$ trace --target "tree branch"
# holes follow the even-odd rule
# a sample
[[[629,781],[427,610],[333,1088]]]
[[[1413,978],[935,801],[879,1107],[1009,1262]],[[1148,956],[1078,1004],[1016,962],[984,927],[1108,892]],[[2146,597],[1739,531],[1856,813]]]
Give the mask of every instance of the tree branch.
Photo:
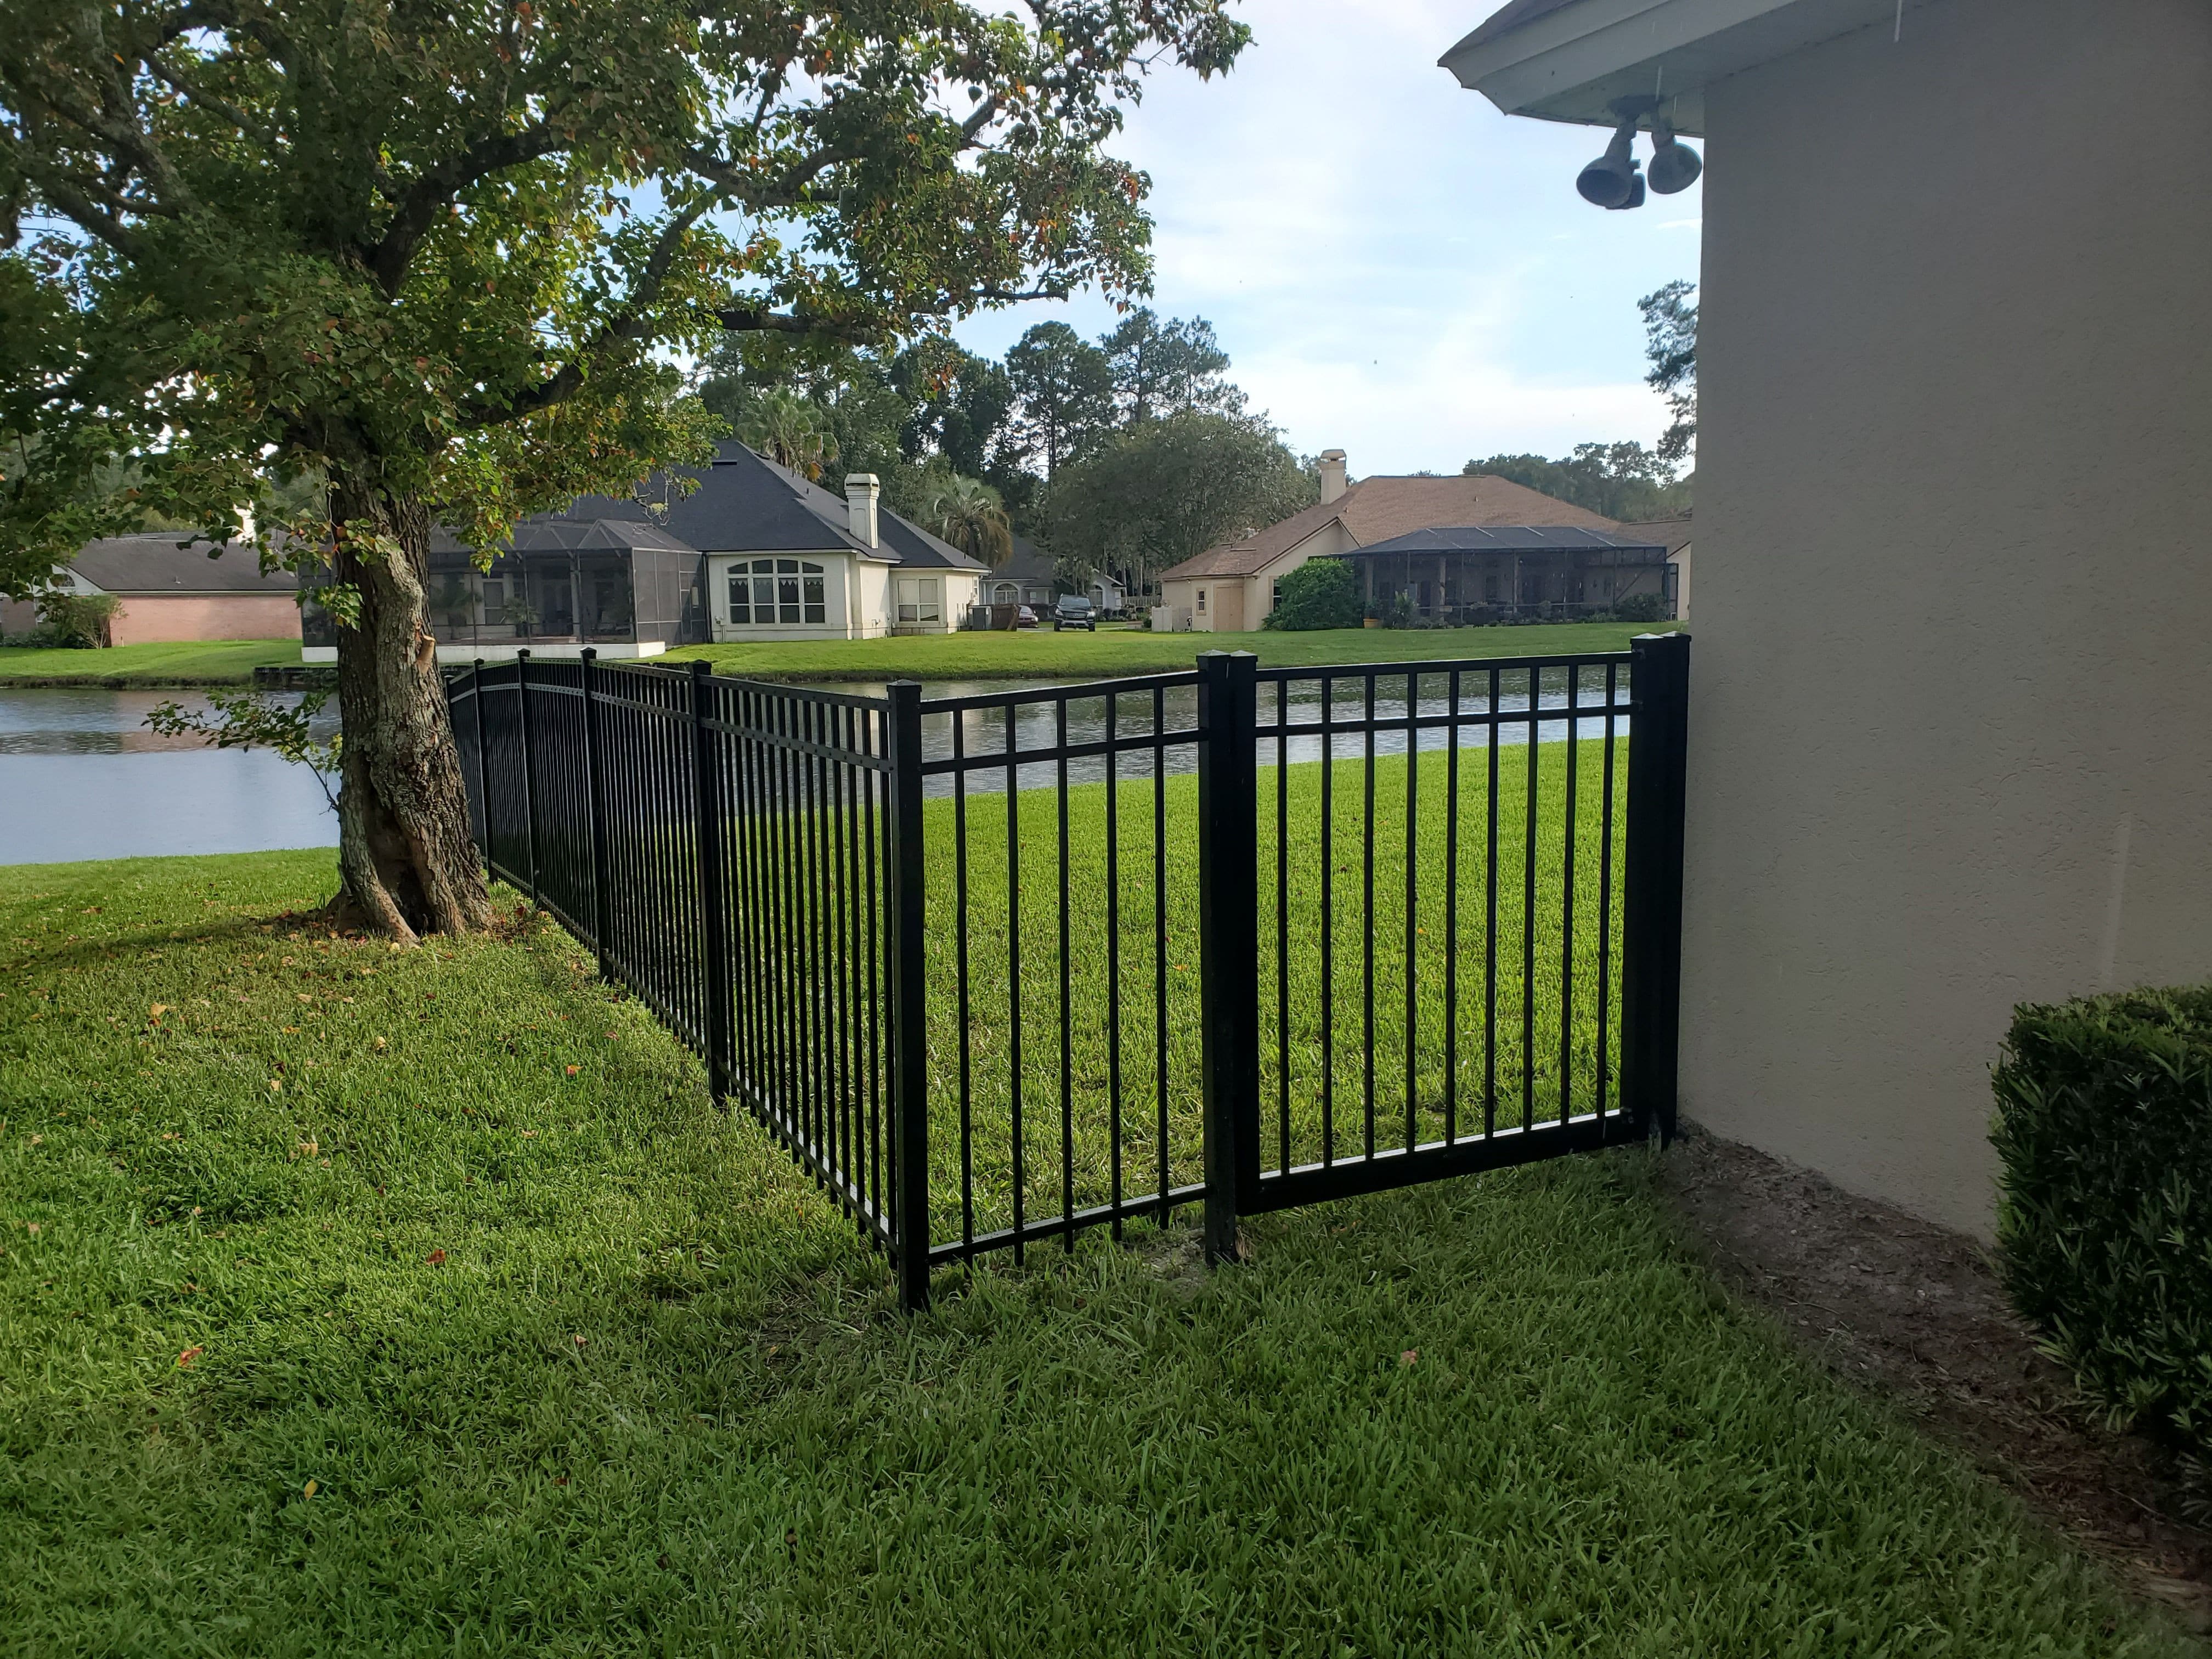
[[[756,214],[798,205],[799,192],[830,166],[860,159],[856,152],[825,149],[793,164],[771,185],[755,188],[738,165],[701,148],[687,149],[683,157],[685,166],[714,187],[720,194],[737,199],[748,211]]]
[[[274,149],[277,143],[276,135],[269,128],[251,118],[241,107],[194,84],[166,62],[149,52],[143,60],[149,72],[183,96],[210,111],[265,148]]]
[[[77,226],[127,258],[137,258],[141,252],[141,242],[119,214],[103,208],[92,194],[65,177],[27,161],[21,163],[24,176],[40,195]]]
[[[617,343],[641,337],[647,328],[645,313],[657,302],[684,238],[719,198],[710,194],[675,216],[660,231],[626,301],[563,365],[548,379],[501,404],[477,403],[461,406],[461,425],[476,428],[504,422],[565,401],[583,386],[589,363]]]
[[[364,262],[389,297],[397,295],[419,244],[441,210],[470,185],[494,173],[542,158],[563,148],[569,140],[555,131],[549,117],[520,131],[480,139],[463,151],[426,169],[401,195],[398,210],[377,246],[364,251]]]
[[[713,313],[726,331],[755,331],[823,335],[859,343],[872,343],[884,337],[884,330],[872,325],[802,313],[777,313],[762,307],[740,306],[720,309]]]

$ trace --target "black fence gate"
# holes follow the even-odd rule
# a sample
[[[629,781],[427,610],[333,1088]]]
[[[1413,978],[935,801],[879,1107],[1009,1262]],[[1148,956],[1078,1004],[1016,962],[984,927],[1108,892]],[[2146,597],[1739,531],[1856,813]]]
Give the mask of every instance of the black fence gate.
[[[1201,1204],[1210,1256],[1236,1253],[1237,1217],[1674,1132],[1688,637],[1644,636],[1627,653],[1273,670],[1247,654],[1205,653],[1197,672],[927,701],[911,682],[871,698],[713,678],[703,662],[677,669],[522,659],[453,676],[449,700],[487,867],[545,907],[706,1061],[713,1092],[752,1111],[893,1261],[905,1305],[923,1304],[933,1267],[1051,1243]]]

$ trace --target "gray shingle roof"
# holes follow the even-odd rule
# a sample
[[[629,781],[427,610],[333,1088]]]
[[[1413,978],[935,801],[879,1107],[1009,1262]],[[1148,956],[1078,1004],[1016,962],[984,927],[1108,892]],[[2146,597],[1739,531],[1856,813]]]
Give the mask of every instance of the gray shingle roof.
[[[879,505],[877,549],[868,550],[849,533],[845,498],[799,476],[734,441],[721,441],[714,462],[705,469],[677,469],[679,476],[696,480],[699,486],[687,496],[657,477],[647,482],[642,499],[592,495],[580,497],[563,514],[544,515],[544,522],[605,520],[655,523],[687,547],[706,552],[851,551],[918,568],[978,569],[977,561]],[[666,505],[665,513],[649,510],[647,502]]]
[[[77,574],[104,592],[118,594],[256,593],[289,594],[297,590],[297,577],[285,571],[263,575],[255,553],[231,543],[219,545],[180,531],[145,532],[93,541],[81,549],[73,563]]]
[[[584,520],[551,516],[527,519],[518,526],[509,545],[514,551],[523,553],[575,550],[627,550],[651,548],[690,554],[697,551],[662,527],[648,522],[617,519]],[[452,554],[466,550],[444,526],[433,526],[428,550],[434,554]]]

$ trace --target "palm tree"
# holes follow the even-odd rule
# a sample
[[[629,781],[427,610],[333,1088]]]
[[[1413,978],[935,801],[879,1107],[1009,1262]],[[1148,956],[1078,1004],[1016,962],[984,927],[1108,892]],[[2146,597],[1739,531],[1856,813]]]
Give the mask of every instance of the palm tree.
[[[927,528],[990,568],[996,569],[1012,556],[1012,545],[1011,526],[999,491],[981,481],[953,473],[933,483],[926,496],[921,514]]]
[[[811,401],[786,388],[772,387],[758,392],[737,422],[738,437],[755,451],[808,479],[817,479],[833,447],[825,412]]]

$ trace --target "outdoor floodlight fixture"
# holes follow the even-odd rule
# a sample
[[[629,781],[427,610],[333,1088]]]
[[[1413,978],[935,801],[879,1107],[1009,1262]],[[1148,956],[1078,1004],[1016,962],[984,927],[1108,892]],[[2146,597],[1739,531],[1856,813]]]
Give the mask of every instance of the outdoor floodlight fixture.
[[[1671,121],[1657,114],[1660,100],[1656,95],[1616,99],[1608,106],[1618,124],[1605,154],[1583,169],[1577,180],[1577,191],[1591,204],[1613,211],[1642,207],[1646,198],[1646,180],[1632,153],[1635,133],[1646,116],[1651,120],[1654,146],[1648,188],[1661,194],[1673,194],[1688,187],[1702,173],[1701,157],[1676,138]]]
[[[1650,190],[1665,196],[1678,193],[1696,181],[1702,172],[1702,161],[1698,153],[1677,140],[1670,120],[1654,113],[1652,124],[1654,150],[1649,170]]]
[[[1604,155],[1586,166],[1578,176],[1576,187],[1583,198],[1595,205],[1609,210],[1620,210],[1641,204],[1644,182],[1631,152],[1641,111],[1623,114]],[[1622,114],[1616,104],[1615,114]]]

